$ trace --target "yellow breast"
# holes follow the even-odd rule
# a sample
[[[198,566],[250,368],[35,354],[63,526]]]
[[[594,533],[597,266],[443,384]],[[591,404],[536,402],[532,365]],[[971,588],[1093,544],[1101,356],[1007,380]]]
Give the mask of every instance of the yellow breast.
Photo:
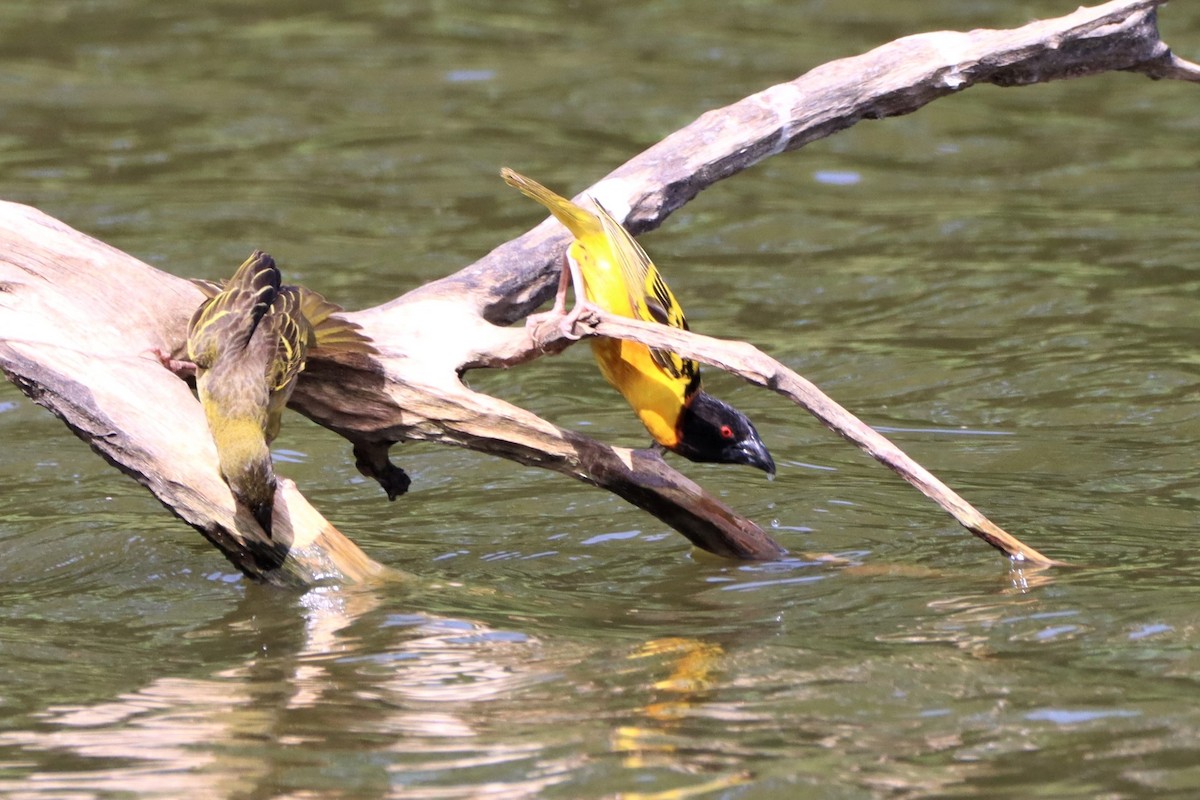
[[[604,378],[622,393],[656,442],[668,448],[675,446],[678,440],[677,424],[686,402],[687,379],[674,377],[663,370],[652,359],[649,348],[634,342],[596,337],[592,342],[592,350]],[[638,319],[630,300],[630,293],[619,267],[607,254],[607,245],[601,236],[598,242],[588,237],[572,243],[567,255],[578,265],[583,276],[588,300],[611,314]]]

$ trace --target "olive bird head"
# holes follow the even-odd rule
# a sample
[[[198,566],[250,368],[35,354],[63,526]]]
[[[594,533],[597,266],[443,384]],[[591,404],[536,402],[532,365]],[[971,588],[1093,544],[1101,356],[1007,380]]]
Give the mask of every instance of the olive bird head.
[[[273,508],[276,489],[276,480],[268,455],[265,460],[258,460],[245,464],[238,474],[226,476],[235,497],[248,507],[268,538],[272,539]]]
[[[700,390],[685,408],[679,423],[680,438],[673,451],[690,460],[697,462],[743,464],[760,469],[773,476],[776,470],[775,463],[752,423],[743,413],[726,403]]]

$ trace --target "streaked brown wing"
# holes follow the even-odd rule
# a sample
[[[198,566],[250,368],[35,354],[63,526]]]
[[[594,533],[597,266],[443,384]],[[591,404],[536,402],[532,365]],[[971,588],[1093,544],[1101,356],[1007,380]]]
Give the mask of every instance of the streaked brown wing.
[[[243,263],[225,287],[200,305],[189,322],[188,357],[202,369],[209,369],[222,352],[245,349],[256,328],[278,293],[280,281],[279,272],[270,256],[260,251],[256,252]]]
[[[269,366],[268,385],[273,392],[285,389],[303,370],[309,349],[316,344],[315,330],[301,310],[301,289],[293,286],[285,286],[280,290],[271,306],[267,321],[276,341],[276,353]]]

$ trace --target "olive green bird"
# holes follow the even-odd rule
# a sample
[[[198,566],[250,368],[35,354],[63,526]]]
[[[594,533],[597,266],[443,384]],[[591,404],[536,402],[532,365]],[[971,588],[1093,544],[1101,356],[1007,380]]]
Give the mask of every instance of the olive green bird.
[[[281,274],[270,255],[256,250],[225,284],[195,280],[208,297],[194,313],[188,328],[187,357],[191,363],[178,364],[188,371],[194,364],[197,394],[218,451],[220,473],[238,500],[247,507],[270,538],[276,480],[268,447],[279,433],[282,414],[313,349],[366,353],[375,352],[356,325],[334,315],[343,309],[304,287],[281,284]]]

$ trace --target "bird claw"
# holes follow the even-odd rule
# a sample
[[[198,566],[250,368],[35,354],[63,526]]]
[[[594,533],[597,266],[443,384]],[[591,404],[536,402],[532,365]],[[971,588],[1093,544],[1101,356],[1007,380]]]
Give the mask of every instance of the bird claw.
[[[570,312],[554,309],[550,311],[531,315],[526,318],[526,327],[534,341],[544,345],[555,338],[562,338],[572,341],[577,341],[583,338],[587,331],[577,331],[581,327],[585,329],[594,326],[599,319],[599,309],[590,304],[577,303]],[[553,326],[554,332],[549,335],[541,333],[546,326]]]
[[[582,338],[585,334],[586,330],[594,328],[600,320],[600,309],[590,303],[577,305],[570,315],[570,330],[571,338],[576,339]],[[585,332],[575,333],[578,328],[583,328]]]
[[[567,317],[563,311],[552,311],[531,315],[526,318],[526,330],[535,347],[544,350],[555,341],[565,338],[573,340],[581,337],[571,335],[570,326],[564,327]]]
[[[155,347],[146,352],[154,358],[165,368],[177,376],[184,379],[195,377],[197,369],[196,363],[188,361],[174,359],[160,348]]]
[[[526,329],[532,332],[553,321],[556,323],[561,318],[565,317],[565,312],[561,310],[553,310],[529,315],[526,319],[525,323]]]

